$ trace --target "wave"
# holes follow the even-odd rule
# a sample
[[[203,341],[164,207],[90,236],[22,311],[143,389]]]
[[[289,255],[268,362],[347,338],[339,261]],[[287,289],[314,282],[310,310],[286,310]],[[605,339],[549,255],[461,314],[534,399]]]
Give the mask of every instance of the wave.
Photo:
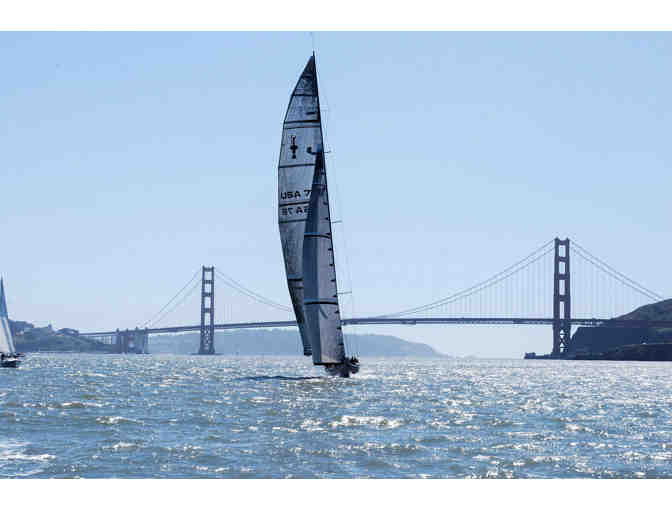
[[[96,418],[96,422],[106,425],[131,424],[142,424],[142,422],[133,419],[120,416],[104,416]]]
[[[402,425],[402,420],[389,418],[381,416],[359,416],[343,415],[340,420],[331,422],[330,425],[332,428],[356,426],[371,425],[379,428],[383,428],[387,429],[392,428],[396,428]]]

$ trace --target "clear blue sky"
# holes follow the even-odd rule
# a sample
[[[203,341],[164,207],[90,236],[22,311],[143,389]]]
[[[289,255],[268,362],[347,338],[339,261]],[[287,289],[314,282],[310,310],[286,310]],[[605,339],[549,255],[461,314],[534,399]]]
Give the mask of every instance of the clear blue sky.
[[[490,276],[557,235],[572,237],[616,268],[665,296],[672,295],[670,218],[671,212],[672,33],[366,33],[315,33],[322,100],[327,116],[330,185],[338,194],[335,215],[343,219],[357,315],[381,314],[435,300]],[[0,272],[5,280],[11,318],[85,330],[134,327],[156,313],[201,264],[213,264],[250,288],[278,302],[288,303],[276,218],[276,168],[282,122],[289,94],[312,49],[308,33],[4,33],[0,33],[0,234]],[[428,343],[448,354],[519,357],[524,350],[549,351],[550,328],[382,328],[368,329]],[[198,299],[173,313],[168,323],[197,323]],[[221,313],[249,319],[222,295],[220,304],[234,307]],[[343,258],[342,235],[336,249]]]

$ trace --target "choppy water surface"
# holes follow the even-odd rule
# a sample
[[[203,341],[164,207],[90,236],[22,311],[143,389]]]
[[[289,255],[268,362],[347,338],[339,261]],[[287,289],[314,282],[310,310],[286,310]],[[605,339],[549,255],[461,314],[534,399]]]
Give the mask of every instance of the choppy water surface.
[[[181,356],[142,356],[35,354],[18,370],[0,370],[0,477],[237,477],[672,477],[672,363],[493,360],[363,360],[361,373],[351,380],[329,378],[300,358],[240,358]]]

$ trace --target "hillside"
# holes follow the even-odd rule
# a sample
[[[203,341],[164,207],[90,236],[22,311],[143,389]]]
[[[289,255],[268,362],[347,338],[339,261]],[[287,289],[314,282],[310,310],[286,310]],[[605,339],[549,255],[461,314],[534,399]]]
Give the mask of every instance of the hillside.
[[[287,355],[294,356],[301,352],[299,335],[297,331],[278,329],[270,330],[244,330],[217,332],[215,339],[215,349],[218,354],[229,355]],[[446,356],[425,344],[407,341],[393,336],[385,335],[363,334],[359,335],[346,335],[346,344],[349,348],[348,353],[352,352],[365,357],[428,357],[433,358]],[[199,335],[195,333],[179,335],[163,335],[150,337],[149,348],[150,353],[177,353],[188,354],[197,352],[199,344]]]
[[[33,352],[48,351],[71,352],[111,352],[112,348],[96,340],[79,336],[75,330],[65,329],[59,331],[55,331],[49,326],[41,328],[36,328],[31,324],[27,322],[10,320],[10,326],[12,330],[15,346],[18,352]]]
[[[616,319],[629,320],[672,320],[672,299],[669,299],[642,306],[629,313],[616,318]]]
[[[610,353],[608,359],[657,359],[667,350],[660,348],[654,348],[653,345],[666,343],[672,341],[672,329],[632,327],[632,328],[610,326],[608,321],[604,325],[597,327],[579,327],[573,336],[568,351],[569,355],[580,354],[600,355],[604,353]],[[672,298],[640,307],[633,311],[615,318],[621,320],[672,320]],[[636,349],[631,346],[644,345]],[[644,352],[649,349],[650,353]]]
[[[282,329],[270,330],[241,330],[216,332],[215,345],[216,353],[224,355],[296,355],[302,351],[298,331]],[[57,351],[64,352],[114,352],[114,346],[104,344],[96,340],[80,336],[77,330],[66,328],[56,331],[50,326],[37,328],[31,323],[20,321],[10,321],[16,348],[19,352]],[[346,346],[348,353],[368,357],[411,357],[430,358],[447,357],[425,344],[407,341],[397,337],[386,335],[362,334],[358,335],[346,335]],[[186,334],[158,335],[149,338],[149,353],[163,353],[192,354],[198,351],[199,343],[199,332]]]

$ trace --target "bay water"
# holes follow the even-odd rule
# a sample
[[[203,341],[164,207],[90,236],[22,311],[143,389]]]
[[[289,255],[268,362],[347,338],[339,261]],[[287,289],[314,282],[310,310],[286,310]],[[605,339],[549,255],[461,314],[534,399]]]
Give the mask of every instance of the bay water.
[[[307,358],[162,355],[29,354],[21,368],[0,370],[0,478],[485,478],[672,478],[672,363],[522,360],[392,359],[363,358],[361,372],[350,379],[328,377]]]

